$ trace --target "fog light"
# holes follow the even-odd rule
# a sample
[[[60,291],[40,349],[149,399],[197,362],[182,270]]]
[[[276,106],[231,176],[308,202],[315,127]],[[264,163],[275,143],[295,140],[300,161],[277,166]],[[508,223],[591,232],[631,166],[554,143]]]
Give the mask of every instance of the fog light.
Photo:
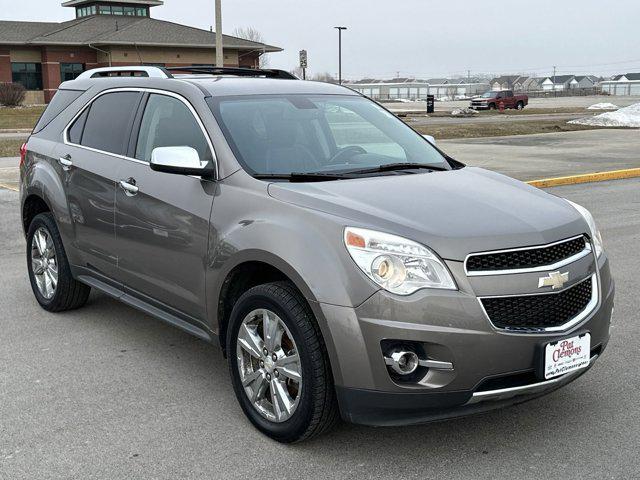
[[[415,372],[419,365],[419,357],[415,352],[406,350],[395,350],[385,357],[385,363],[394,371],[400,375],[409,375]]]

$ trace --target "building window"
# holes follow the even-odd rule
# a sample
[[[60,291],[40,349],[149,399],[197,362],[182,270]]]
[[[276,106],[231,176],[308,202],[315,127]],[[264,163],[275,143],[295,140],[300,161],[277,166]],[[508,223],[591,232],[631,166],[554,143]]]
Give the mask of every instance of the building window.
[[[84,70],[84,65],[80,63],[60,63],[61,77],[62,82],[73,80],[79,76]]]
[[[135,8],[133,7],[126,7],[128,6],[123,7],[124,16],[135,16]]]
[[[112,5],[111,10],[112,15],[123,15],[123,7],[121,6],[113,6]]]
[[[42,90],[43,86],[42,81],[41,63],[12,63],[12,81],[23,85],[28,90]]]
[[[101,5],[97,8],[99,8],[99,13],[102,14],[110,15],[111,13],[111,6],[107,5]]]
[[[144,17],[148,16],[148,10],[147,8],[143,8],[137,7],[136,10],[136,16],[139,16]]]

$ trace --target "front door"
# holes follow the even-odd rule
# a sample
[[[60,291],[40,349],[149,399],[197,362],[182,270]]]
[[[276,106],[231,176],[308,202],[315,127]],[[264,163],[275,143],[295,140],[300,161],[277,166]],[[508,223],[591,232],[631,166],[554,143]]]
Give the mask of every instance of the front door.
[[[125,147],[128,142],[134,115],[142,95],[138,92],[114,92],[100,95],[76,118],[67,131],[65,143],[57,146],[54,153],[63,171],[63,179],[70,215],[69,221],[73,227],[73,243],[80,256],[80,265],[110,278],[115,276],[117,268],[117,259],[114,242],[115,236],[115,201],[116,171]]]
[[[205,277],[209,231],[209,219],[217,183],[191,176],[164,173],[152,171],[149,162],[154,148],[170,146],[190,146],[197,150],[201,159],[213,160],[211,145],[193,111],[185,100],[176,96],[154,93],[146,97],[146,105],[141,119],[137,141],[129,148],[135,159],[123,163],[117,172],[118,184],[116,191],[116,231],[119,277],[124,286],[147,301],[176,309],[176,314],[184,314],[188,320],[195,319],[202,323],[206,320]]]

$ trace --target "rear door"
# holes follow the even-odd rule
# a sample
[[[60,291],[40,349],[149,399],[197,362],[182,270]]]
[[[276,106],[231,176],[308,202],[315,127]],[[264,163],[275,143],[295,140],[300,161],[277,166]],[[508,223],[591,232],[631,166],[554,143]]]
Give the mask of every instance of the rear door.
[[[141,92],[131,91],[117,91],[100,95],[81,111],[64,132],[64,143],[57,146],[55,154],[62,170],[62,178],[71,216],[69,220],[73,228],[73,242],[81,258],[81,267],[85,267],[111,278],[115,276],[117,265],[117,256],[114,243],[115,235],[115,200],[116,170],[128,143],[134,116],[142,96]]]
[[[185,99],[174,94],[153,92],[146,94],[136,121],[137,134],[129,147],[129,156],[135,159],[122,164],[116,173],[117,179],[123,184],[116,189],[116,233],[119,276],[125,287],[146,301],[174,309],[174,314],[182,314],[186,320],[202,322],[206,319],[205,304],[205,274],[209,233],[209,220],[216,186],[215,182],[191,176],[164,173],[151,170],[149,163],[154,148],[172,146],[191,146],[197,150],[201,158],[213,162],[213,147],[195,111]]]

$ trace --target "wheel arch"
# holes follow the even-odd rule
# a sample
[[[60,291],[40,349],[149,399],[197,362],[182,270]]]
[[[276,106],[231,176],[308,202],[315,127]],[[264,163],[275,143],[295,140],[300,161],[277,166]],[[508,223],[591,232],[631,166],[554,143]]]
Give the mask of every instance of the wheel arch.
[[[30,225],[37,214],[48,212],[53,212],[49,204],[40,192],[31,191],[26,194],[22,203],[21,214],[21,220],[24,234],[26,236]]]
[[[236,300],[246,291],[254,286],[275,281],[287,281],[294,285],[309,305],[317,320],[326,342],[326,331],[321,320],[322,313],[317,300],[310,288],[304,280],[289,263],[272,253],[261,250],[246,250],[239,253],[226,262],[225,267],[215,276],[220,279],[213,288],[208,306],[212,320],[212,327],[219,338],[220,344],[224,351],[226,343],[226,333],[231,311]]]

